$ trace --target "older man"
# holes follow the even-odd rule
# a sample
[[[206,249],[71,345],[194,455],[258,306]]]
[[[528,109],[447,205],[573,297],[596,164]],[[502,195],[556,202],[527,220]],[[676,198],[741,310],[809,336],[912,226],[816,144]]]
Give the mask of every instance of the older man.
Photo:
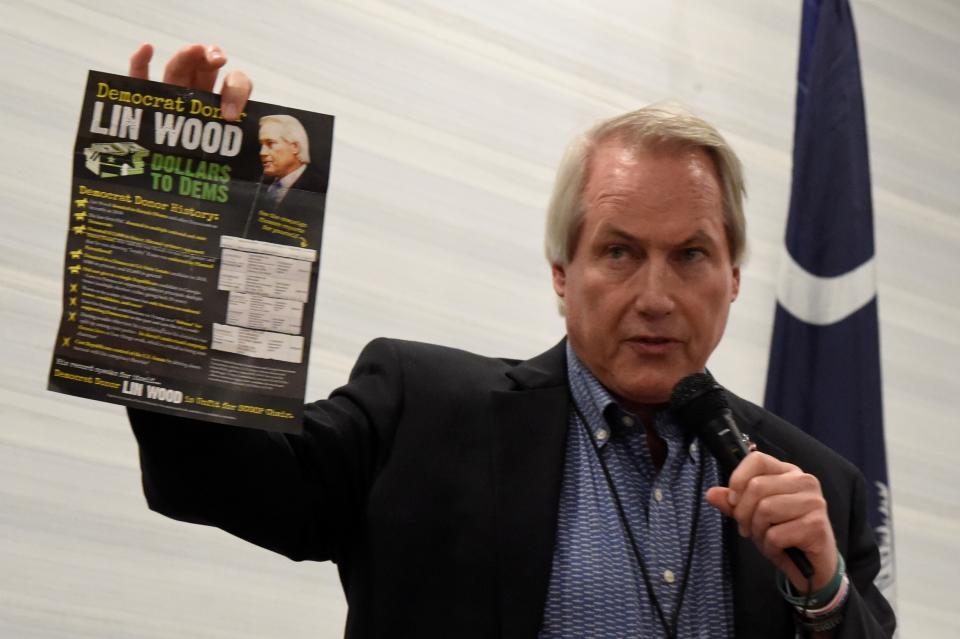
[[[726,480],[716,462],[680,428],[666,402],[679,379],[701,370],[722,336],[730,305],[738,294],[744,239],[740,164],[715,128],[693,116],[648,107],[602,123],[574,142],[560,167],[548,218],[547,253],[567,323],[567,339],[529,361],[494,359],[433,345],[377,339],[363,351],[347,385],[307,407],[303,437],[291,437],[130,411],[140,448],[145,491],[151,507],[177,519],[213,525],[295,559],[335,560],[349,605],[347,637],[793,637],[798,630],[824,637],[888,637],[894,628],[892,611],[871,583],[879,567],[878,553],[865,518],[863,480],[849,463],[774,416],[743,400],[731,398],[735,418],[758,446]],[[167,79],[209,87],[224,59],[218,49],[185,48],[168,64]],[[245,101],[250,82],[238,75],[228,76],[224,107]],[[802,550],[814,569],[809,579],[788,559],[785,548]],[[132,58],[131,72],[145,78],[147,49]]]
[[[270,179],[262,206],[275,213],[287,208],[284,204],[290,191],[305,190],[313,192],[323,192],[322,179],[309,171],[310,157],[308,135],[302,124],[294,117],[284,114],[263,116],[259,122],[260,159],[263,167],[263,175]]]

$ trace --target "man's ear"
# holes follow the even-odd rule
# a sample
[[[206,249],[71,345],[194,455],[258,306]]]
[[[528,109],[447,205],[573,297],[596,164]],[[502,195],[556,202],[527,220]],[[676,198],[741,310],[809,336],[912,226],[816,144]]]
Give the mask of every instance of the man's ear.
[[[740,279],[740,266],[733,266],[733,287],[731,303],[737,299],[739,291]]]
[[[551,265],[553,287],[557,296],[562,299],[565,295],[565,285],[566,281],[565,270],[565,266],[556,263]]]

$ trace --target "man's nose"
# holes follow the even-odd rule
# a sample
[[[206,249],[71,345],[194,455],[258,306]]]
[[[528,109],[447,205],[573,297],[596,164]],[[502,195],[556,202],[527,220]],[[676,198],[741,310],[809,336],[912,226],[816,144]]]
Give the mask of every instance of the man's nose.
[[[636,288],[635,301],[635,308],[638,313],[646,317],[653,318],[661,317],[671,314],[675,307],[674,295],[676,283],[672,271],[667,263],[650,259],[640,268],[635,275],[633,284]]]

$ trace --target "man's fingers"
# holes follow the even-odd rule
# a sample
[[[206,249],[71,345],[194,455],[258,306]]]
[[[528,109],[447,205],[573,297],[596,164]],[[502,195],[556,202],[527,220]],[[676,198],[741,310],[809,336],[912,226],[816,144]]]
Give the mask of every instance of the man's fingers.
[[[776,524],[765,530],[763,536],[756,539],[762,551],[771,555],[792,547],[798,548],[813,555],[817,555],[834,550],[835,543],[832,534],[826,534],[829,527],[829,521],[819,513],[807,513],[802,517]]]
[[[129,75],[134,78],[148,80],[149,78],[149,64],[153,55],[153,49],[152,45],[148,43],[144,43],[132,54],[129,60]]]
[[[226,58],[221,50],[215,45],[206,46],[199,44],[191,44],[183,47],[172,57],[165,67],[164,82],[181,86],[208,91],[212,91],[215,84],[218,71],[226,62]]]
[[[775,475],[785,473],[798,467],[781,461],[771,456],[761,452],[752,452],[745,457],[733,472],[728,485],[730,489],[741,495],[745,492],[747,482],[756,475]]]
[[[732,516],[733,508],[729,501],[730,495],[730,489],[720,486],[715,486],[708,489],[705,494],[705,498],[709,504],[716,508],[725,515]]]
[[[205,48],[203,63],[197,67],[194,77],[192,87],[200,90],[209,91],[213,91],[220,68],[226,64],[227,60],[225,55],[221,48],[217,45],[210,45]]]
[[[204,91],[213,91],[216,83],[219,71],[226,63],[227,59],[222,49],[217,45],[190,44],[179,49],[165,66],[163,80],[167,83]],[[240,71],[231,71],[224,79],[221,94],[221,112],[225,120],[235,120],[241,115],[252,91],[252,83],[247,75]],[[140,79],[149,79],[149,64],[154,52],[151,44],[144,44],[130,57],[129,76]]]
[[[234,70],[225,76],[221,93],[221,112],[225,120],[236,120],[241,114],[252,91],[252,82],[244,72]]]
[[[751,530],[757,515],[756,510],[764,500],[773,499],[767,504],[768,518],[777,519],[773,512],[781,502],[775,501],[776,497],[805,493],[809,497],[820,497],[819,484],[815,477],[804,473],[794,466],[786,465],[790,470],[778,475],[760,475],[752,477],[748,480],[736,502],[733,515],[738,522],[741,535],[751,536]],[[811,506],[810,499],[807,504]]]
[[[206,56],[205,47],[199,44],[192,44],[181,47],[167,63],[164,70],[163,82],[190,87],[196,67],[204,61]]]
[[[765,497],[758,502],[753,512],[749,525],[749,533],[752,538],[759,541],[765,536],[771,527],[801,518],[810,513],[825,511],[825,502],[821,496],[807,492],[790,493]]]

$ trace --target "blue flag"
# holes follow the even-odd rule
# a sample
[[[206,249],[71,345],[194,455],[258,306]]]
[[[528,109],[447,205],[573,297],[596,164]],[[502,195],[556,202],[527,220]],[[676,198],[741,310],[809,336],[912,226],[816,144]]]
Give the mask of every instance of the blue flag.
[[[875,266],[875,250],[866,129],[857,43],[848,0],[805,0],[803,5],[793,157],[792,188],[783,259],[778,282],[778,295],[764,406],[806,431],[857,465],[867,479],[869,517],[881,550],[882,567],[876,584],[891,601],[893,597],[893,531],[884,439]]]

